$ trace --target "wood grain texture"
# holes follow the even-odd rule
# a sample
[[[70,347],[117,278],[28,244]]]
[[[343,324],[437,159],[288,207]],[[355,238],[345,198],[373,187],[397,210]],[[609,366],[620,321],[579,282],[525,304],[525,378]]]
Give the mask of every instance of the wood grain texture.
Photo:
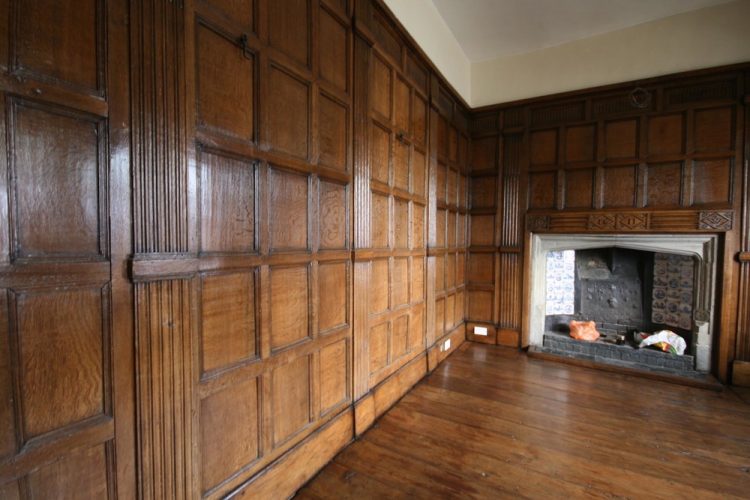
[[[468,342],[384,415],[378,423],[336,457],[318,476],[299,491],[295,498],[353,498],[361,496],[394,498],[471,496],[479,498],[524,497],[543,498],[560,495],[570,497],[595,496],[645,497],[682,495],[706,498],[743,498],[750,482],[739,465],[749,459],[745,441],[750,437],[746,423],[750,406],[731,391],[719,393],[655,381],[647,385],[632,377],[531,359],[516,351]],[[663,429],[658,440],[642,432],[644,413]],[[723,433],[706,435],[701,429],[719,418],[723,421]],[[601,473],[593,477],[588,467],[593,459]],[[679,430],[668,430],[675,419],[685,423]],[[670,481],[671,476],[684,478],[679,482]]]

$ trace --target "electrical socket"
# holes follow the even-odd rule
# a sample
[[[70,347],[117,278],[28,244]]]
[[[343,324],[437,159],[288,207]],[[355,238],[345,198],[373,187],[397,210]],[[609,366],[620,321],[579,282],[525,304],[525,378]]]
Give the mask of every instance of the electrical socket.
[[[474,326],[474,335],[483,336],[488,336],[488,331],[487,327]]]

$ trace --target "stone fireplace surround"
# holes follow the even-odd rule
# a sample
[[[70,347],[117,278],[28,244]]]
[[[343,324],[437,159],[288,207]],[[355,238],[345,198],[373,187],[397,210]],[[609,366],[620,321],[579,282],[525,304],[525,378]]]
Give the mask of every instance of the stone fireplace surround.
[[[527,321],[525,328],[529,335],[529,346],[542,346],[545,328],[546,274],[546,260],[548,252],[564,250],[577,250],[614,247],[638,250],[686,255],[696,257],[698,262],[695,274],[695,287],[693,326],[693,349],[696,359],[695,369],[702,372],[710,372],[713,337],[716,270],[716,261],[718,237],[712,234],[532,234],[531,239],[530,280]]]

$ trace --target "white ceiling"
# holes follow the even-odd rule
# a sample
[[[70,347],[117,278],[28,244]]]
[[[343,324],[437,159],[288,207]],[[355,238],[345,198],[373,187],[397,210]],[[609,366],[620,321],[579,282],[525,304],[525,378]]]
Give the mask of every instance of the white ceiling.
[[[479,61],[528,52],[621,29],[681,13],[723,3],[730,0],[431,0],[470,61]]]

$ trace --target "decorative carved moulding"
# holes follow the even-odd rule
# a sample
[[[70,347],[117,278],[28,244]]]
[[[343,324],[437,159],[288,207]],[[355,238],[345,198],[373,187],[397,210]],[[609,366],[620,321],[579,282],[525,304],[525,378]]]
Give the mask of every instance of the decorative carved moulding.
[[[733,225],[734,211],[701,211],[699,217],[699,229],[706,230],[711,230],[728,231],[732,229]]]
[[[672,210],[668,211],[617,211],[557,212],[541,214],[526,214],[526,231],[537,233],[604,232],[686,232],[697,231],[724,232],[733,230],[734,210],[709,210],[705,211],[687,210]]]

